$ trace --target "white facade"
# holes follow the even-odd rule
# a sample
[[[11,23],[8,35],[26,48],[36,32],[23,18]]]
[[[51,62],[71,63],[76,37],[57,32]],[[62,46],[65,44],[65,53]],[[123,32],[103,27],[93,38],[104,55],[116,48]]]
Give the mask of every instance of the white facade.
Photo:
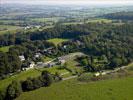
[[[19,57],[21,61],[25,61],[25,57],[22,55],[20,56]]]

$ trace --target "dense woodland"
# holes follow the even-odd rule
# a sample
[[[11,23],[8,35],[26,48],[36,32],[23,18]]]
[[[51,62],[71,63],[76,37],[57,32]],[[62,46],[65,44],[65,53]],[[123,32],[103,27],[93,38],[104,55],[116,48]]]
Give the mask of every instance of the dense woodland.
[[[127,20],[133,20],[133,12],[119,12],[117,13],[113,13],[105,15],[104,16],[105,18],[114,19]]]

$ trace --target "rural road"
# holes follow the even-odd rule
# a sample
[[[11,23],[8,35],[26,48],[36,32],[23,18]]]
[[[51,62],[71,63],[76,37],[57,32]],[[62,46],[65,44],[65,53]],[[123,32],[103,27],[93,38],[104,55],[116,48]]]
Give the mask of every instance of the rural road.
[[[69,77],[61,79],[63,80],[63,81],[71,79],[78,77],[79,76],[71,76]]]

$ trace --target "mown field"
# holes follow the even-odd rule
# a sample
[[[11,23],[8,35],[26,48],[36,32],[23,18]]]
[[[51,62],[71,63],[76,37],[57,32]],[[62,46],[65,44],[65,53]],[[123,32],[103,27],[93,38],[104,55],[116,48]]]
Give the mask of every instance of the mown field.
[[[51,86],[47,88],[41,88],[37,90],[25,93],[24,93],[18,98],[15,100],[30,100],[28,99],[35,100],[132,100],[133,96],[133,87],[132,82],[133,84],[133,78],[129,77],[125,78],[110,80],[100,81],[89,83],[80,83],[75,79],[64,81],[57,83],[56,83]]]
[[[57,45],[63,42],[68,41],[68,39],[56,38],[52,39],[49,39],[48,42],[51,42],[55,44],[56,45]]]

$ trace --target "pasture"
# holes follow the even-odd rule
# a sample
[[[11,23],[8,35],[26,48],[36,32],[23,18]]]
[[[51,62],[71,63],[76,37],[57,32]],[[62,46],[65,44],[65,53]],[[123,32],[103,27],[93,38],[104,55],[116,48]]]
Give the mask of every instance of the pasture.
[[[36,77],[40,75],[43,70],[46,70],[52,73],[53,74],[55,74],[57,72],[60,74],[68,72],[68,71],[64,69],[60,69],[59,66],[55,66],[51,68],[45,68],[37,69],[33,69],[26,71],[21,72],[16,74],[17,75],[9,76],[8,78],[1,80],[0,81],[0,90],[4,90],[13,80],[18,80],[19,81],[24,80],[29,77]]]
[[[34,91],[21,93],[23,94],[18,98],[15,100],[30,100],[28,99],[35,100],[53,100],[54,97],[54,100],[132,100],[133,96],[133,88],[132,84],[133,82],[133,78],[129,77],[126,78],[116,79],[110,80],[100,81],[88,83],[80,83],[75,79],[68,80],[53,84],[52,86],[46,88],[44,87],[36,90]]]
[[[98,19],[91,19],[85,22],[89,23],[87,22],[96,23],[98,22],[99,23],[105,22],[103,23],[111,23],[112,21],[112,20],[100,18],[96,18]]]
[[[11,34],[15,32],[17,31],[15,30],[21,29],[22,29],[22,28],[18,26],[6,25],[0,25],[0,35],[3,34]]]
[[[34,18],[30,19],[31,21],[40,22],[57,22],[61,19],[65,19],[62,17],[50,17],[48,18]]]
[[[55,44],[56,45],[57,45],[63,42],[68,41],[68,39],[59,38],[55,38],[53,39],[49,39],[48,42],[51,42]]]

